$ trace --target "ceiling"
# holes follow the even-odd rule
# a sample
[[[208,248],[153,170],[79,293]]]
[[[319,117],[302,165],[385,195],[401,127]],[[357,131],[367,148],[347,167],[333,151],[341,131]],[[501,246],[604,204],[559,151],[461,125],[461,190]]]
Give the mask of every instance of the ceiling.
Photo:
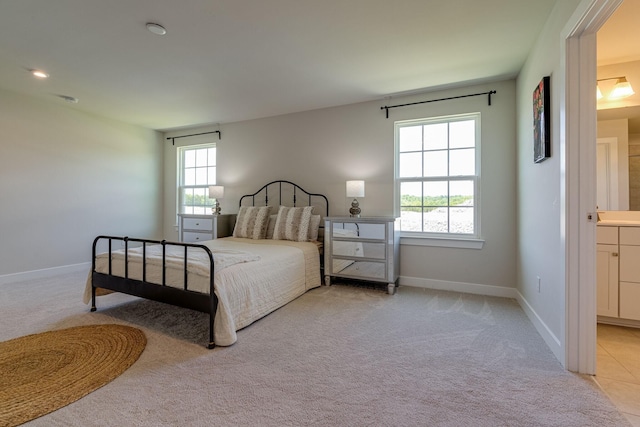
[[[640,0],[625,0],[622,4],[606,22],[597,33],[597,54],[598,78],[606,78],[621,75],[625,75],[633,86],[636,93],[629,101],[624,102],[625,106],[621,108],[598,109],[598,120],[628,119],[629,133],[640,133],[640,95],[640,81],[632,80],[629,76],[640,77],[640,27],[637,23],[640,19]],[[617,72],[611,75],[611,70],[615,70]]]
[[[385,98],[398,95],[516,77],[556,0],[316,0],[14,0],[0,3],[0,88],[152,129],[165,130],[204,124],[231,122]],[[155,22],[164,26],[168,33],[162,37],[146,30],[146,22]],[[47,80],[37,80],[28,73],[28,69],[43,69],[51,75]],[[67,103],[59,95],[79,98],[78,104]]]
[[[597,60],[598,66],[603,66],[640,60],[640,27],[637,20],[640,19],[640,1],[636,0],[625,0],[605,23],[597,33]]]

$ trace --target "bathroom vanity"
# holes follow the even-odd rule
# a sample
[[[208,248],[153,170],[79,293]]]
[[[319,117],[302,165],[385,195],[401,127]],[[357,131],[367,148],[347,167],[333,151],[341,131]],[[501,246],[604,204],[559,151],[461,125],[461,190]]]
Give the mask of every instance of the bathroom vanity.
[[[640,220],[633,217],[628,213],[624,215],[608,215],[602,212],[597,227],[596,241],[597,245],[596,257],[597,285],[597,308],[598,320],[607,323],[625,323],[625,321],[633,321],[633,325],[640,326]]]

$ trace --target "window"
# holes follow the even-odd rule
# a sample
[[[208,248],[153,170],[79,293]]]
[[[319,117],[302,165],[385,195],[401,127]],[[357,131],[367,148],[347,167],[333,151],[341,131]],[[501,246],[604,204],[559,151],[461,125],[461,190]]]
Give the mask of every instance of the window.
[[[194,214],[204,214],[211,213],[210,209],[213,204],[213,200],[208,198],[208,186],[216,184],[216,144],[207,144],[203,145],[180,147],[178,149],[179,154],[178,193],[178,201],[179,213]]]
[[[479,234],[478,207],[479,203],[480,113],[469,114],[399,122],[395,123],[396,189],[395,201],[401,216],[401,230],[404,237],[478,238]]]

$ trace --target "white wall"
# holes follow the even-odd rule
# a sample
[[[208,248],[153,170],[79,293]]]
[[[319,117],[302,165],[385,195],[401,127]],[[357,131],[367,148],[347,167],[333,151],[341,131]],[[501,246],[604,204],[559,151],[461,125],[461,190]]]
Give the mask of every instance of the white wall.
[[[221,203],[223,213],[236,213],[240,195],[254,192],[270,180],[287,179],[300,185],[307,191],[324,193],[329,197],[331,215],[347,215],[350,200],[345,197],[345,180],[362,178],[366,183],[366,196],[359,201],[364,215],[393,215],[394,155],[394,121],[479,111],[482,115],[482,164],[481,176],[482,212],[482,236],[487,242],[482,250],[434,248],[403,245],[401,249],[400,283],[422,286],[455,288],[507,295],[515,288],[516,206],[515,81],[509,80],[375,102],[369,102],[268,118],[172,132],[164,136],[174,136],[221,129],[222,140],[213,139],[218,145],[218,183],[225,186],[225,198]],[[175,192],[176,146],[193,142],[186,138],[165,144],[165,238],[177,238],[175,227]],[[497,90],[489,107],[486,95],[390,110],[390,118],[386,120],[382,106],[489,91]]]
[[[539,330],[558,358],[564,361],[566,297],[565,256],[562,203],[562,183],[565,178],[561,142],[562,135],[561,118],[565,116],[560,104],[564,94],[563,45],[562,32],[581,0],[564,0],[557,2],[549,18],[517,79],[517,128],[518,141],[517,166],[518,174],[517,201],[518,211],[517,286],[526,306],[530,308],[539,322]],[[551,157],[538,165],[533,162],[533,121],[532,92],[543,76],[551,76]],[[538,275],[541,284],[538,292]]]
[[[85,114],[54,101],[46,102],[0,90],[0,201],[0,277],[25,272],[89,262],[92,239],[99,234],[132,235],[143,237],[160,237],[162,222],[162,179],[163,169],[160,133]]]

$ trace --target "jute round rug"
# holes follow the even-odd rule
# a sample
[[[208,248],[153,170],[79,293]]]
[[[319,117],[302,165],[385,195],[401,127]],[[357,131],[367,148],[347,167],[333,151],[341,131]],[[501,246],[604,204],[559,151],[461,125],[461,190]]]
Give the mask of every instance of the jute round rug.
[[[75,401],[113,380],[136,361],[146,346],[146,338],[143,332],[138,329],[123,325],[108,324],[75,327],[26,336],[0,343],[0,426],[15,426],[54,411]]]

